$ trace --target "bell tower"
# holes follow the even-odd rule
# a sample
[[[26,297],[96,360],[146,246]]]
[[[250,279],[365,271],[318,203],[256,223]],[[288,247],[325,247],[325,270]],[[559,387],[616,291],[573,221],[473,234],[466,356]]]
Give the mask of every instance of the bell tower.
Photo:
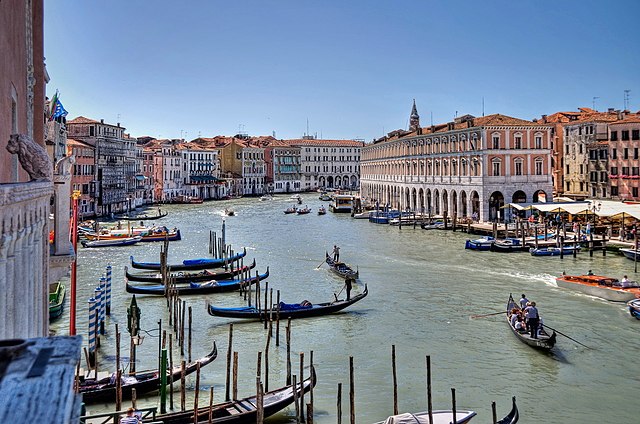
[[[415,99],[413,101],[413,105],[410,117],[410,121],[409,130],[412,131],[416,131],[420,129],[419,115],[418,114]]]

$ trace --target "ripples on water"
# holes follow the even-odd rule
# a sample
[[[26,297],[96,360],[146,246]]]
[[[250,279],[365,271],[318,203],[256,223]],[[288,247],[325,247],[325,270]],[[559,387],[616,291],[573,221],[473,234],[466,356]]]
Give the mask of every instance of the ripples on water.
[[[255,256],[259,273],[270,267],[269,287],[281,290],[283,302],[329,301],[344,283],[321,266],[325,252],[337,243],[341,248],[341,259],[360,269],[361,280],[354,292],[368,284],[370,296],[339,315],[292,321],[293,372],[298,374],[297,354],[304,351],[307,364],[312,349],[319,380],[314,392],[316,423],[336,423],[336,385],[343,383],[343,421],[348,419],[349,356],[354,356],[357,418],[360,423],[380,421],[393,412],[391,345],[396,345],[400,411],[426,410],[426,354],[431,356],[435,409],[450,408],[451,387],[456,388],[457,406],[478,411],[477,423],[491,422],[491,402],[496,400],[499,417],[507,413],[512,395],[517,395],[522,423],[582,423],[637,422],[633,397],[640,387],[637,361],[639,323],[622,306],[557,288],[553,279],[564,270],[571,275],[593,271],[617,277],[633,273],[633,263],[620,256],[582,253],[576,258],[535,258],[525,253],[503,254],[463,250],[466,234],[377,225],[338,214],[315,215],[321,203],[315,194],[305,194],[302,202],[315,210],[309,215],[285,215],[282,211],[293,203],[287,196],[263,203],[254,198],[197,205],[164,206],[170,215],[157,223],[182,229],[183,241],[170,243],[170,261],[207,256],[209,230],[220,232],[224,207],[232,207],[238,216],[226,218],[227,240],[237,251],[246,245],[250,262]],[[88,298],[108,262],[114,266],[113,310],[101,353],[100,368],[114,370],[114,323],[126,332],[126,309],[131,297],[124,292],[123,267],[132,253],[138,260],[157,261],[161,245],[153,243],[121,248],[79,250],[78,330],[86,335]],[[218,340],[219,358],[202,371],[201,383],[204,388],[214,386],[216,403],[223,399],[229,319],[209,317],[206,312],[206,300],[221,306],[239,306],[244,302],[237,293],[184,298],[193,311],[193,358],[200,357],[210,350],[212,339]],[[540,353],[517,341],[508,329],[501,315],[471,320],[470,315],[503,311],[509,292],[518,298],[522,292],[537,302],[545,323],[595,349],[588,350],[559,335],[554,354]],[[234,350],[239,351],[240,375],[239,397],[247,396],[254,392],[257,352],[264,351],[267,336],[260,323],[234,321]],[[286,374],[285,324],[281,325],[281,346],[277,349],[272,339],[269,358],[271,390],[284,384]],[[162,299],[141,296],[137,299],[142,312],[142,329],[156,328],[158,319],[169,320]],[[157,339],[147,336],[138,352],[138,369],[157,367]],[[52,327],[64,334],[69,315],[68,311]],[[291,422],[293,408],[275,418],[273,422]],[[90,411],[113,410],[113,405],[96,405]],[[142,403],[158,404],[154,395]],[[128,344],[123,343],[122,356],[128,356]]]

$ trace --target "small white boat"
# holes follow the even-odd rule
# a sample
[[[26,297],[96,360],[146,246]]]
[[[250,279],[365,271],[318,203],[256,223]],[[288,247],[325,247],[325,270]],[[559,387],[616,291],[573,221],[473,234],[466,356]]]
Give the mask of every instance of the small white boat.
[[[296,193],[297,194],[293,194],[290,198],[291,199],[300,199],[300,195]]]
[[[415,413],[405,413],[388,417],[384,422],[376,423],[379,424],[429,424],[429,415],[427,411]],[[433,424],[451,424],[453,421],[453,412],[450,410],[432,410]],[[467,424],[473,417],[477,415],[475,411],[470,411],[456,410],[456,424]]]
[[[260,201],[268,201],[273,200],[273,196],[269,195],[270,194],[266,194],[260,197]]]
[[[367,211],[359,213],[353,215],[353,218],[356,219],[369,219],[369,218],[371,211]]]

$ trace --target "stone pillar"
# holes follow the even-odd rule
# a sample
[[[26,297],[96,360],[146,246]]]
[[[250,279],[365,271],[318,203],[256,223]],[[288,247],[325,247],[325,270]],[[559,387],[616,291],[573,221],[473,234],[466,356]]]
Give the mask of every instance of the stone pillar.
[[[14,184],[0,184],[0,339],[13,338],[48,337],[48,220],[51,196],[53,192],[52,182],[30,182]]]

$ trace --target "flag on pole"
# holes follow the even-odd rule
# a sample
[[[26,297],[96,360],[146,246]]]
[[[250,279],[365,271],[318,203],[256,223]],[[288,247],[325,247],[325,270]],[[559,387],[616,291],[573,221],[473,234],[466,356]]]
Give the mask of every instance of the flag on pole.
[[[64,108],[62,104],[58,98],[54,107],[54,111],[52,115],[53,120],[54,119],[67,116],[68,113]]]

